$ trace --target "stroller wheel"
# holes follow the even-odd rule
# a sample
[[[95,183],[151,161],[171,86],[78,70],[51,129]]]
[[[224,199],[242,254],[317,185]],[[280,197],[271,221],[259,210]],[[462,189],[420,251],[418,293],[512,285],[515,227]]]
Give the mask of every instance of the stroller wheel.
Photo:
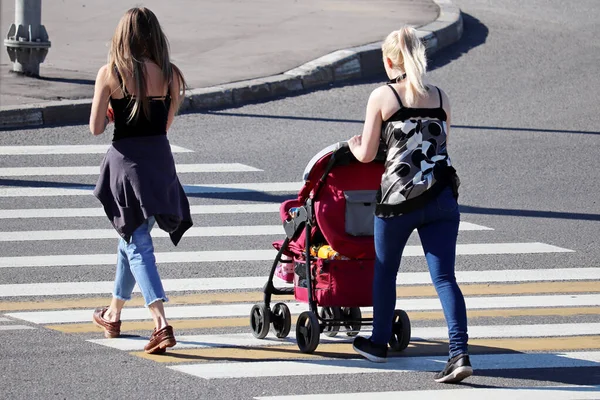
[[[317,347],[319,343],[320,333],[320,328],[317,316],[312,311],[304,311],[299,316],[296,325],[296,337],[298,346],[301,352],[306,353],[312,353]]]
[[[268,334],[270,323],[270,311],[262,302],[261,304],[255,304],[252,308],[250,314],[250,324],[254,337],[261,339],[265,338]]]
[[[329,325],[326,320],[338,320],[338,321],[342,319],[342,313],[340,307],[322,307],[319,314],[325,325],[323,331],[326,336],[330,337],[334,337],[338,334],[340,327],[339,325]]]
[[[354,321],[354,324],[346,324],[345,327],[349,330],[346,332],[347,336],[352,337],[357,336],[361,328],[360,320],[362,319],[362,314],[360,308],[356,307],[343,307],[342,310],[343,319],[345,320]]]
[[[291,327],[291,314],[288,307],[285,303],[276,303],[272,309],[273,319],[272,324],[273,330],[277,338],[283,338],[287,337],[290,331]]]
[[[395,310],[392,328],[392,335],[389,344],[390,348],[395,351],[401,351],[407,348],[410,341],[411,333],[411,325],[410,320],[406,312],[402,310]]]

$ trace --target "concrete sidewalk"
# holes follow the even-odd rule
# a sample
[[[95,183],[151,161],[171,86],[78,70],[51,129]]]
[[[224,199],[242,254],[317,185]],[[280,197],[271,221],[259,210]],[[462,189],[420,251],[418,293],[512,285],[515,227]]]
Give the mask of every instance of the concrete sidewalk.
[[[324,86],[333,82],[375,76],[383,72],[379,43],[388,33],[404,24],[419,27],[431,54],[440,48],[457,41],[462,33],[462,21],[459,10],[448,0],[257,0],[242,2],[235,0],[210,1],[206,0],[146,0],[144,4],[156,13],[171,43],[172,59],[183,71],[191,89],[184,111],[236,105]],[[43,79],[28,78],[9,73],[11,65],[5,48],[0,50],[0,127],[86,122],[97,69],[106,62],[109,42],[120,17],[129,8],[140,3],[128,0],[119,2],[63,0],[42,2],[42,22],[48,31],[52,46],[40,70]],[[3,36],[14,19],[14,0],[0,0],[0,32]]]

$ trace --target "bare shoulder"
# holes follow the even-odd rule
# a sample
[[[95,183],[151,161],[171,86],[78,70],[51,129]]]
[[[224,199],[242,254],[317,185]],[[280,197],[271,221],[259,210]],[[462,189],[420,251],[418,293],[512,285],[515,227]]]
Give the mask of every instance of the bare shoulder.
[[[388,85],[383,85],[374,89],[371,93],[369,99],[370,102],[376,102],[380,103],[384,101],[391,92],[386,86]]]
[[[448,96],[444,90],[438,86],[430,85],[427,86],[431,87],[429,88],[434,90],[434,91],[430,93],[435,93],[437,94],[438,89],[442,97],[443,104],[445,109],[446,105],[450,106],[450,101]]]
[[[100,80],[103,82],[108,82],[108,81],[110,77],[108,64],[106,64],[101,67],[100,68],[97,74],[97,81]]]

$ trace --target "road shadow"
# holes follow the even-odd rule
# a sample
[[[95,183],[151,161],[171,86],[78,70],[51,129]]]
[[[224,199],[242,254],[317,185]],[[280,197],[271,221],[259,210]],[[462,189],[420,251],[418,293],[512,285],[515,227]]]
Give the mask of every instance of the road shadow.
[[[201,342],[185,342],[189,345],[209,346],[204,348],[175,349],[165,354],[147,357],[159,361],[165,358],[173,359],[173,362],[202,362],[211,361],[246,362],[259,360],[263,362],[289,360],[298,363],[305,363],[308,370],[317,365],[338,368],[342,365],[349,368],[355,367],[386,372],[411,372],[432,373],[442,369],[447,356],[448,346],[447,341],[416,339],[412,340],[408,348],[401,352],[388,352],[388,364],[369,363],[352,351],[347,351],[351,347],[351,342],[324,343],[309,355],[301,353],[290,338],[278,340],[273,338],[264,342],[271,342],[272,346],[227,346],[231,351],[230,355],[223,354],[224,344]],[[475,372],[473,376],[552,382],[569,385],[590,385],[600,383],[600,366],[597,362],[580,360],[584,366],[570,367],[568,359],[564,358],[560,352],[544,353],[528,353],[508,348],[474,344],[469,346]],[[510,359],[499,362],[485,359],[494,356],[520,356],[542,358],[542,363],[538,359],[538,364],[556,365],[554,368],[518,368],[512,369]],[[476,384],[466,381],[457,385],[467,387],[490,388],[496,386]],[[578,391],[589,390],[585,388],[573,388]],[[321,349],[332,344],[326,351]],[[480,368],[476,365],[479,360]]]
[[[67,78],[53,77],[43,76],[35,77],[35,79],[38,79],[44,81],[63,83],[66,83],[82,85],[88,85],[92,86],[96,85],[94,80],[86,79]]]
[[[363,124],[364,120],[340,118],[312,117],[308,117],[289,115],[276,115],[234,112],[215,110],[207,110],[199,113],[211,116],[232,117],[266,119],[280,120],[299,121],[321,122],[330,123],[340,123]],[[452,125],[453,129],[487,130],[502,131],[525,132],[554,133],[581,134],[590,134],[595,135],[600,134],[600,131],[586,131],[580,130],[558,129],[515,127],[485,126],[479,125]]]
[[[188,198],[218,199],[244,201],[281,203],[297,196],[297,192],[292,191],[283,193],[276,193],[264,191],[233,189],[229,191],[222,187],[214,187],[209,184],[201,184],[197,185],[183,185],[185,191]],[[543,218],[589,221],[600,221],[600,214],[534,210],[513,209],[460,205],[460,212],[466,214],[475,214]],[[51,182],[32,180],[10,179],[0,179],[0,187],[64,189],[86,190],[93,191],[96,185],[68,182]],[[198,190],[206,190],[206,192],[198,192]]]
[[[518,209],[512,209],[494,208],[462,205],[459,207],[461,213],[470,214],[499,215],[506,216],[529,217],[559,219],[580,220],[593,221],[600,221],[600,214],[572,213],[552,211],[526,210]]]
[[[469,14],[462,12],[463,24],[463,35],[459,41],[433,54],[428,61],[428,70],[431,71],[442,67],[458,59],[477,47],[485,43],[489,34],[489,30],[480,20]]]
[[[234,188],[229,191],[225,188],[221,187],[215,187],[210,184],[188,185],[183,185],[187,198],[194,198],[217,199],[259,202],[270,202],[281,203],[284,201],[297,197],[296,191],[286,192],[282,194],[265,191],[247,190],[239,190]],[[52,182],[32,180],[10,179],[0,179],[0,189],[4,188],[38,188],[76,190],[89,190],[91,195],[96,185],[68,182]],[[204,190],[207,192],[198,192],[198,190]]]

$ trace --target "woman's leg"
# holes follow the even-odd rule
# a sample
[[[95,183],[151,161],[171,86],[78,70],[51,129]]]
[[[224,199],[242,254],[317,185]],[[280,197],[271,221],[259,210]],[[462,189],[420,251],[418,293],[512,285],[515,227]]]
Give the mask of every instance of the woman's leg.
[[[467,343],[468,341],[466,308],[464,298],[455,278],[455,266],[456,246],[460,217],[455,200],[444,191],[436,201],[431,202],[426,209],[428,223],[418,228],[419,234],[428,264],[431,277],[441,302],[449,333],[449,350],[450,358],[468,353]]]
[[[107,321],[115,322],[120,320],[121,311],[126,301],[131,300],[131,294],[135,285],[135,279],[130,270],[130,267],[126,250],[127,243],[122,238],[119,241],[117,256],[117,262],[114,288],[112,300],[110,305],[103,316]]]
[[[126,245],[125,250],[128,258],[130,269],[140,289],[154,321],[157,332],[168,325],[164,311],[163,302],[168,301],[163,288],[156,264],[154,249],[150,232],[154,223],[154,219],[152,216],[138,228],[133,234],[131,238],[130,243]]]
[[[396,302],[396,281],[403,250],[413,230],[419,213],[415,212],[400,216],[389,218],[383,218],[375,217],[374,232],[376,258],[373,285],[373,329],[371,341],[378,345],[387,345],[391,337],[394,311]]]

